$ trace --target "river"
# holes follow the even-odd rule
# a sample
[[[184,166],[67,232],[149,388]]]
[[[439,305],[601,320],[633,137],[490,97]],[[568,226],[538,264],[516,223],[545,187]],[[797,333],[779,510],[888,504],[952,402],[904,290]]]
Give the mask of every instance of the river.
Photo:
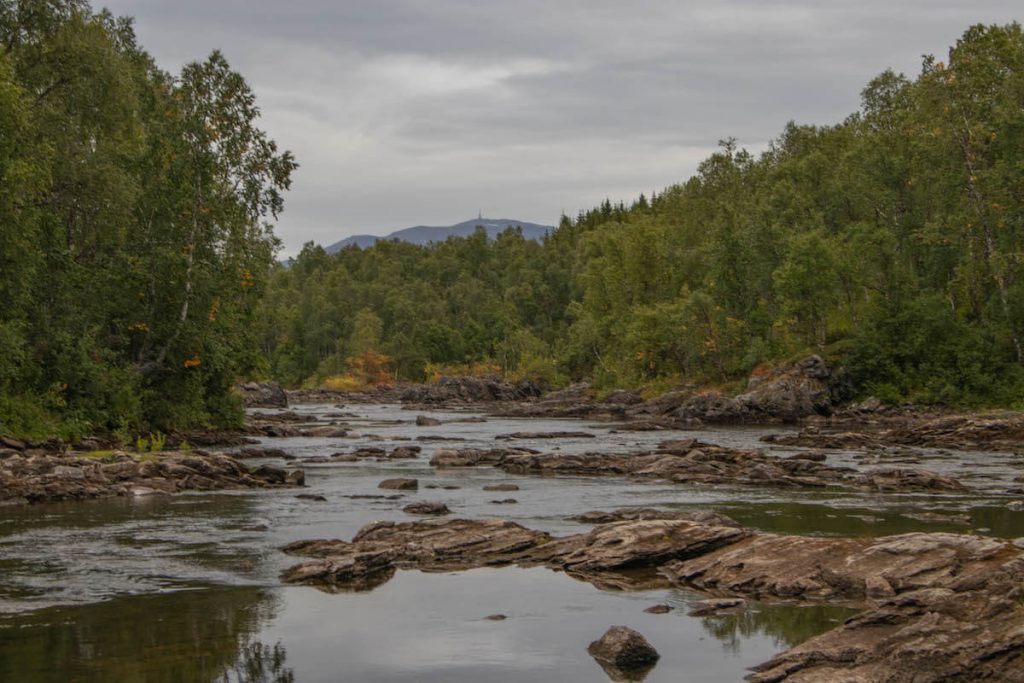
[[[245,491],[0,508],[0,681],[62,681],[592,681],[606,678],[585,647],[615,623],[643,632],[663,657],[646,681],[738,681],[748,668],[840,622],[853,611],[828,605],[750,603],[741,613],[700,618],[687,616],[688,605],[707,596],[678,588],[609,593],[547,569],[482,569],[456,573],[399,572],[391,581],[367,593],[326,593],[310,587],[281,585],[278,572],[296,561],[277,550],[290,541],[312,538],[350,538],[362,525],[378,519],[411,520],[400,508],[416,500],[443,501],[460,518],[504,518],[559,535],[587,529],[569,518],[582,512],[632,506],[715,510],[758,529],[798,534],[879,535],[924,530],[1016,537],[1024,535],[1024,513],[1007,510],[1002,494],[1022,467],[1018,454],[916,450],[921,466],[955,475],[975,490],[961,495],[892,495],[742,487],[678,485],[597,478],[516,476],[488,467],[436,471],[426,463],[435,448],[513,445],[565,452],[627,452],[647,449],[666,439],[690,436],[732,447],[765,447],[758,438],[779,428],[717,428],[691,432],[616,432],[614,424],[587,421],[496,418],[421,428],[414,423],[418,413],[449,422],[469,415],[443,411],[415,413],[394,405],[302,405],[292,408],[317,424],[338,423],[351,429],[350,437],[266,439],[266,444],[295,455],[307,474],[307,493],[323,495],[325,502],[296,498],[297,490]],[[421,445],[420,457],[413,460],[304,463],[300,460],[368,446],[391,447]],[[586,431],[595,438],[496,442],[496,436],[523,431]],[[420,489],[396,499],[358,497],[380,495],[377,482],[395,476],[420,478]],[[829,452],[829,463],[863,467],[855,452]],[[485,484],[515,482],[521,490],[498,493],[482,491]],[[647,614],[642,610],[660,602],[677,607],[667,615]],[[514,505],[492,502],[514,497]]]

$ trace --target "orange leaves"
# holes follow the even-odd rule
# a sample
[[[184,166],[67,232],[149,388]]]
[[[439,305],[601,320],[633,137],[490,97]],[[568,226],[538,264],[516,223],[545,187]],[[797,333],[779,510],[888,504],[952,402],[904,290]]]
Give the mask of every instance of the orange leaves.
[[[146,323],[142,322],[136,322],[128,325],[127,329],[130,331],[135,331],[147,333],[151,330]]]
[[[247,269],[242,269],[240,275],[240,285],[243,287],[250,287],[254,286],[256,282],[255,278],[251,272]]]
[[[201,360],[198,356],[185,360],[183,364],[184,368],[188,369],[199,366],[201,364]]]

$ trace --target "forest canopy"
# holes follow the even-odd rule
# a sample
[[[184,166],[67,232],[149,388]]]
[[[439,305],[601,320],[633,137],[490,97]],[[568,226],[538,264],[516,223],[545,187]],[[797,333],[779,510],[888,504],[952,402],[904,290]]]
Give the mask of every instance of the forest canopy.
[[[279,213],[295,162],[256,126],[259,115],[251,89],[218,51],[173,75],[159,69],[137,43],[130,20],[95,11],[83,0],[3,0],[0,4],[0,302],[0,432],[77,435],[92,430],[133,430],[232,424],[241,419],[240,405],[229,393],[232,383],[258,366],[258,350],[246,333],[278,246],[269,223]]]
[[[85,0],[0,0],[0,391],[0,432],[32,435],[177,429],[238,424],[243,413],[231,385],[252,377],[270,377],[290,386],[430,379],[451,372],[496,372],[553,386],[583,378],[603,388],[634,387],[654,392],[678,385],[738,386],[756,368],[815,352],[844,367],[856,393],[885,400],[1021,407],[1024,386],[1024,38],[1020,25],[970,27],[942,60],[928,56],[914,79],[887,70],[864,87],[861,109],[835,125],[788,125],[766,150],[754,155],[727,138],[689,180],[628,203],[605,203],[567,218],[541,242],[511,230],[490,241],[483,232],[426,246],[390,241],[328,253],[311,243],[287,266],[275,262],[279,246],[272,229],[297,162],[262,132],[254,92],[218,51],[174,74],[161,70],[136,41],[131,20],[93,9]]]
[[[677,384],[730,385],[761,365],[816,351],[846,367],[856,392],[892,401],[1019,405],[1024,392],[1024,282],[1021,277],[1024,228],[1024,39],[1020,25],[970,27],[943,60],[927,57],[914,80],[887,70],[865,86],[860,110],[834,126],[790,125],[757,156],[726,139],[689,180],[627,205],[608,203],[568,218],[542,244],[525,240],[513,230],[489,243],[482,234],[423,247],[389,241],[330,255],[309,244],[290,267],[276,270],[259,313],[261,342],[272,376],[290,385],[315,384],[351,371],[369,348],[385,359],[396,376],[420,381],[441,369],[483,367],[554,382],[586,378],[602,386],[663,388]]]

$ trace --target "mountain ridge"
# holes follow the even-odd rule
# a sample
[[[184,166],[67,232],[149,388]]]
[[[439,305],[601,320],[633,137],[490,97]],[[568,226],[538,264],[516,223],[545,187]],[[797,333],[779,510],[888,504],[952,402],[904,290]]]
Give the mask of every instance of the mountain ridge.
[[[554,226],[538,224],[514,219],[494,219],[481,216],[448,226],[435,226],[419,225],[394,231],[384,236],[366,235],[357,235],[351,236],[325,247],[325,251],[332,254],[354,244],[362,248],[366,248],[381,240],[397,240],[422,245],[442,241],[450,237],[465,237],[473,234],[477,227],[483,227],[489,239],[495,239],[498,234],[512,227],[521,227],[524,238],[538,241],[554,230]]]

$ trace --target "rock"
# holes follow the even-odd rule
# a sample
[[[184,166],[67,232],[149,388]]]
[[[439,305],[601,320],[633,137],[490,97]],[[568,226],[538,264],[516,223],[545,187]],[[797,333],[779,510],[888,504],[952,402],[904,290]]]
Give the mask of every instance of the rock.
[[[292,568],[284,577],[287,582],[294,577],[300,582],[310,575],[319,576],[319,581],[338,584],[341,589],[350,581],[360,578],[358,573],[336,573],[324,564],[331,563],[342,567],[352,564],[362,554],[387,553],[395,567],[433,571],[449,571],[510,564],[521,558],[528,551],[546,544],[552,539],[548,534],[527,529],[517,524],[501,520],[471,520],[454,519],[445,521],[435,520],[398,523],[388,521],[371,523],[359,531],[351,542],[322,540],[300,541],[290,544],[283,549],[286,553],[316,558],[308,569],[300,569],[301,565]]]
[[[634,405],[643,401],[642,397],[637,391],[619,390],[614,390],[605,396],[601,402],[610,405],[623,406]]]
[[[513,474],[596,476],[613,476],[633,478],[656,478],[679,483],[724,484],[742,484],[760,487],[819,488],[830,486],[859,490],[903,492],[922,491],[967,491],[967,487],[950,477],[926,470],[887,468],[862,474],[850,468],[834,466],[802,458],[781,458],[753,450],[729,448],[690,439],[663,442],[654,452],[625,454],[613,453],[564,454],[560,453],[540,454],[522,449],[445,449],[436,451],[430,462],[437,468],[491,465]]]
[[[250,470],[238,460],[224,455],[168,451],[141,459],[138,455],[115,451],[101,458],[36,452],[28,457],[21,455],[0,459],[0,503],[16,504],[68,500],[83,500],[119,496],[131,497],[160,493],[171,493],[190,490],[201,491],[266,487],[281,487],[301,484],[302,470],[292,473],[270,466]]]
[[[653,614],[665,614],[670,612],[674,610],[674,607],[666,604],[657,604],[642,610],[646,613]]]
[[[309,500],[319,502],[325,502],[328,500],[325,496],[317,494],[300,494],[296,495],[297,499]]]
[[[506,505],[509,504],[517,504],[518,500],[511,498],[508,498],[499,500],[494,500],[488,501],[492,504]]]
[[[395,478],[393,479],[387,479],[382,481],[378,484],[378,488],[384,489],[405,490],[414,490],[418,489],[418,480],[414,478]]]
[[[753,532],[738,528],[707,525],[681,520],[659,520],[619,521],[601,525],[586,533],[559,539],[541,548],[541,555],[547,564],[580,574],[602,571],[660,566],[675,559],[703,556],[715,549],[726,547],[748,537]]]
[[[734,598],[736,599],[714,599],[704,600],[694,603],[693,608],[688,612],[688,616],[699,617],[713,615],[723,611],[745,606],[746,602],[742,599]]]
[[[358,553],[345,557],[337,557],[296,565],[284,571],[281,576],[282,580],[288,583],[312,584],[332,592],[340,590],[349,591],[365,591],[370,590],[388,581],[396,573],[392,554],[385,550]]]
[[[538,396],[542,392],[537,385],[529,381],[523,381],[513,384],[496,377],[442,377],[432,384],[412,386],[402,391],[399,398],[403,403],[426,404],[472,404],[502,401],[518,401]]]
[[[416,426],[438,426],[442,424],[441,420],[423,415],[418,415],[415,420]]]
[[[402,511],[408,514],[427,515],[432,515],[437,516],[450,514],[451,512],[447,506],[443,503],[437,502],[417,502],[404,507]]]
[[[421,448],[417,446],[405,446],[401,447],[398,447],[394,449],[387,455],[388,459],[414,459],[418,457],[421,451]]]
[[[506,434],[501,434],[494,437],[497,440],[531,440],[554,439],[587,438],[595,438],[596,435],[588,432],[576,431],[558,431],[556,432],[518,432]]]
[[[25,443],[12,437],[0,435],[0,446],[17,451],[24,451],[27,447]]]
[[[745,594],[754,597],[864,599],[872,589],[876,594],[887,592],[879,583],[868,584],[868,577],[881,576],[897,593],[924,588],[948,588],[972,574],[998,564],[1000,555],[1006,553],[1007,543],[974,536],[943,533],[914,533],[873,539],[842,539],[754,534],[715,552],[662,566],[660,572],[675,582],[703,589]]]
[[[736,397],[736,401],[750,412],[763,414],[786,421],[792,421],[812,415],[829,415],[838,398],[829,367],[820,356],[813,355],[761,375],[752,374],[748,381],[748,392]]]
[[[281,449],[275,448],[261,448],[248,447],[240,449],[234,456],[241,459],[258,458],[272,458],[288,460],[294,460],[297,458]]]
[[[329,438],[343,438],[349,436],[349,431],[341,427],[329,425],[324,425],[302,430],[301,435],[306,437]]]
[[[288,407],[288,396],[278,384],[269,382],[249,382],[236,386],[237,391],[241,394],[245,407]]]
[[[510,455],[529,453],[522,449],[492,449],[488,450],[474,449],[463,449],[459,450],[449,449],[440,449],[435,452],[430,461],[430,465],[438,468],[455,467],[469,467],[487,464],[498,464],[506,457]]]
[[[1006,506],[1009,510],[1014,511],[1024,511],[1024,501],[1010,501]]]
[[[507,616],[503,614],[493,614],[485,617],[484,616],[484,620],[493,621],[503,621],[507,619]]]
[[[1015,451],[1024,440],[1024,413],[1014,412],[995,415],[949,415],[937,417],[913,417],[897,422],[894,426],[883,429],[867,427],[858,431],[824,430],[814,427],[806,427],[798,433],[767,435],[763,440],[783,445],[838,449],[865,449],[895,446],[934,448],[947,448],[964,450]]]
[[[509,483],[501,483],[486,485],[482,488],[483,491],[494,492],[498,492],[517,491],[521,489],[518,485]]]
[[[888,468],[869,471],[863,477],[864,484],[867,488],[880,491],[904,492],[911,491],[968,491],[967,487],[951,477],[923,469]]]
[[[272,465],[264,464],[253,470],[253,474],[260,477],[274,482],[280,484],[286,484],[288,477],[288,472],[283,468]]]
[[[653,519],[686,520],[708,525],[740,527],[739,523],[724,515],[708,510],[682,511],[668,511],[654,508],[636,507],[628,507],[609,512],[599,511],[592,511],[573,517],[575,521],[588,524],[605,524],[613,522]]]
[[[588,652],[601,663],[607,664],[624,673],[649,670],[658,660],[660,656],[653,646],[639,633],[625,626],[611,626],[600,639],[593,642],[588,646]]]

